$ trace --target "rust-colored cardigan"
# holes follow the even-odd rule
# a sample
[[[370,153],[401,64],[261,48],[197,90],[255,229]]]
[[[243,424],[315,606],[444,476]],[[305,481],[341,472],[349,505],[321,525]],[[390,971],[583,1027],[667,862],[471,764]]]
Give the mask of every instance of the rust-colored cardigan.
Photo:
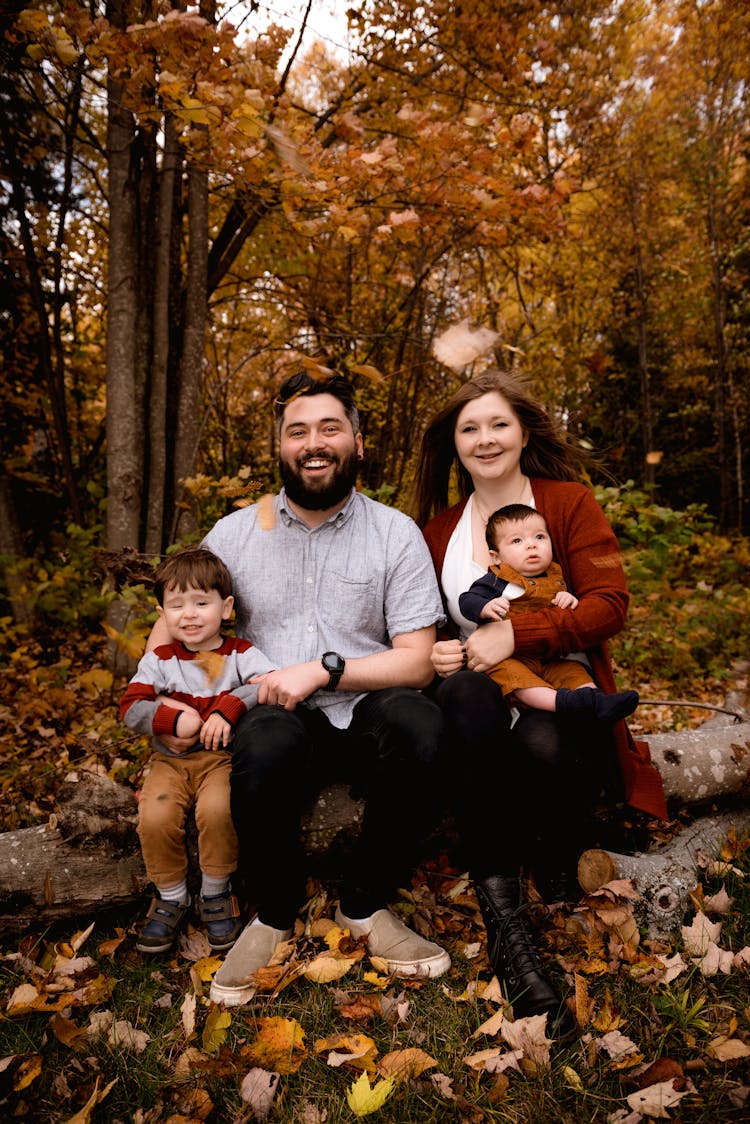
[[[544,658],[557,657],[576,651],[586,651],[598,686],[609,692],[617,690],[605,642],[623,628],[629,599],[617,540],[591,490],[580,484],[533,477],[531,482],[536,508],[545,517],[553,544],[555,560],[560,563],[569,589],[580,599],[576,610],[565,610],[555,607],[514,617],[515,655]],[[635,742],[623,721],[613,729],[627,803],[653,816],[668,818],[661,776],[651,762],[647,742]],[[423,530],[440,583],[447,545],[467,502],[463,502],[433,518]]]

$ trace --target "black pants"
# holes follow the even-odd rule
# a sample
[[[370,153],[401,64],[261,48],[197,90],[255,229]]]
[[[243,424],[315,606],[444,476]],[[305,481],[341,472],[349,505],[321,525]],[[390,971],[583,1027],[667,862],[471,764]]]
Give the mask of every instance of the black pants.
[[[290,927],[304,896],[305,866],[299,833],[300,816],[313,790],[318,790],[336,774],[353,781],[356,791],[366,799],[362,830],[340,899],[346,915],[361,918],[385,906],[399,885],[404,885],[418,844],[432,826],[442,725],[439,707],[419,692],[405,687],[371,692],[357,703],[349,729],[336,730],[321,711],[302,707],[290,712],[273,706],[257,706],[239,722],[234,737],[231,782],[231,810],[240,845],[240,867],[263,922],[282,929]]]
[[[561,867],[571,864],[590,840],[593,807],[601,786],[602,771],[596,758],[606,762],[613,746],[609,728],[587,717],[571,719],[538,710],[524,709],[514,727],[500,689],[487,675],[464,670],[439,683],[433,694],[443,713],[448,777],[464,859],[475,879],[495,874],[511,875],[551,858]]]

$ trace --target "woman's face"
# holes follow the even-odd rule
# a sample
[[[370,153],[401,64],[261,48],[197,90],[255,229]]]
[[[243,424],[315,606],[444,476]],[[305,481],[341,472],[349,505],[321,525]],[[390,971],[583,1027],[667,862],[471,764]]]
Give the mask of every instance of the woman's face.
[[[457,454],[463,466],[474,480],[483,479],[490,481],[510,476],[519,471],[521,453],[528,439],[516,414],[506,399],[498,392],[492,391],[465,405],[457,416],[454,432],[454,440]]]

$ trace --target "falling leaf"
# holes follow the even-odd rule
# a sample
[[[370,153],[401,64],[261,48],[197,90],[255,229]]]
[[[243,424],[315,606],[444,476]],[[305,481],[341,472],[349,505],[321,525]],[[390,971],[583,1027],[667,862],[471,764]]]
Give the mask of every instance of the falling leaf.
[[[498,332],[482,327],[472,328],[467,318],[450,327],[435,339],[433,346],[433,353],[438,361],[453,370],[457,371],[466,366],[482,355],[490,351],[500,338]]]
[[[277,1093],[280,1076],[279,1072],[270,1072],[264,1069],[255,1067],[246,1074],[240,1085],[240,1094],[243,1100],[250,1105],[256,1120],[265,1121],[268,1117],[275,1097]]]
[[[275,501],[275,494],[264,494],[257,502],[257,520],[259,528],[264,531],[270,531],[276,526]]]
[[[381,383],[385,381],[383,374],[374,366],[365,364],[358,364],[351,367],[352,373],[362,375],[377,383]]]
[[[426,1070],[438,1064],[436,1060],[419,1048],[409,1048],[389,1052],[378,1062],[377,1071],[381,1076],[402,1080],[418,1077]]]
[[[289,1073],[297,1071],[306,1057],[306,1052],[303,1047],[305,1032],[297,1021],[279,1016],[259,1018],[257,1024],[259,1029],[256,1038],[247,1046],[242,1048],[242,1058],[253,1066],[281,1073]]]
[[[209,684],[215,683],[221,676],[223,672],[225,664],[225,657],[216,650],[197,651],[195,658],[195,663],[203,672]]]
[[[367,1075],[364,1071],[357,1080],[351,1085],[346,1094],[348,1104],[354,1114],[358,1116],[364,1116],[379,1110],[392,1093],[395,1087],[395,1082],[393,1078],[377,1081],[375,1085],[371,1086]]]

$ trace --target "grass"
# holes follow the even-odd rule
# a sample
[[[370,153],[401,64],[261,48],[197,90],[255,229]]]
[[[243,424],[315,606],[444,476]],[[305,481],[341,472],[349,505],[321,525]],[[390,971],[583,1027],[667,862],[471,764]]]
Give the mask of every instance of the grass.
[[[571,935],[568,906],[553,923],[540,909],[535,920],[551,972],[567,990],[576,979],[587,991],[580,1038],[552,1051],[548,1066],[521,1059],[521,1069],[497,1075],[467,1067],[466,1056],[502,1041],[472,1034],[498,1007],[471,990],[491,975],[483,952],[468,960],[462,951],[483,939],[472,894],[433,894],[422,881],[414,889],[422,914],[430,914],[454,958],[447,977],[423,983],[390,980],[384,992],[410,1004],[405,1021],[351,1021],[341,1012],[342,999],[383,993],[364,977],[370,966],[366,958],[340,980],[323,986],[298,979],[274,997],[260,994],[253,1003],[232,1012],[222,1040],[203,1040],[211,1009],[204,964],[175,953],[147,959],[134,950],[134,913],[121,917],[122,928],[95,928],[77,954],[95,962],[76,982],[101,974],[114,982],[111,998],[92,1005],[74,1006],[55,1015],[33,1011],[0,1020],[0,1106],[3,1119],[46,1122],[84,1120],[143,1124],[199,1120],[237,1121],[254,1119],[239,1090],[251,1065],[247,1055],[269,1017],[296,1020],[304,1031],[305,1057],[296,1072],[283,1073],[269,1119],[273,1122],[350,1124],[355,1118],[345,1095],[360,1072],[353,1067],[327,1065],[328,1049],[316,1053],[316,1043],[335,1034],[367,1035],[375,1042],[376,1062],[393,1050],[422,1049],[437,1063],[415,1079],[402,1081],[371,1119],[406,1124],[440,1120],[567,1124],[622,1121],[640,1067],[668,1059],[691,1090],[668,1115],[686,1124],[747,1119],[750,1066],[747,1056],[727,1063],[711,1056],[711,1045],[724,1036],[742,1045],[750,1043],[750,1007],[747,966],[706,978],[695,966],[669,984],[643,981],[654,950],[646,940],[629,953],[618,955],[611,933],[604,932],[604,963],[590,938]],[[25,937],[16,948],[5,943],[0,964],[0,998],[5,1012],[14,989],[30,979],[32,962],[47,972],[35,977],[42,991],[52,989],[54,956],[73,933]],[[729,875],[725,886],[734,899],[720,943],[735,952],[750,943],[750,857],[739,848],[733,862],[747,876]],[[106,1011],[150,1036],[142,1054],[100,1038],[83,1038],[67,1046],[59,1039],[67,1027],[87,1027],[90,1015]],[[616,1029],[637,1047],[637,1065],[619,1063],[599,1047],[602,1038]],[[446,1099],[429,1076],[437,1071],[450,1079],[450,1099]],[[678,933],[673,941],[659,944],[656,950],[671,954],[681,946]],[[109,1087],[103,1102],[85,1109],[95,1091]],[[196,995],[194,1027],[182,1009]],[[185,1070],[186,1050],[198,1059],[200,1069]],[[114,952],[104,942],[122,937]]]

